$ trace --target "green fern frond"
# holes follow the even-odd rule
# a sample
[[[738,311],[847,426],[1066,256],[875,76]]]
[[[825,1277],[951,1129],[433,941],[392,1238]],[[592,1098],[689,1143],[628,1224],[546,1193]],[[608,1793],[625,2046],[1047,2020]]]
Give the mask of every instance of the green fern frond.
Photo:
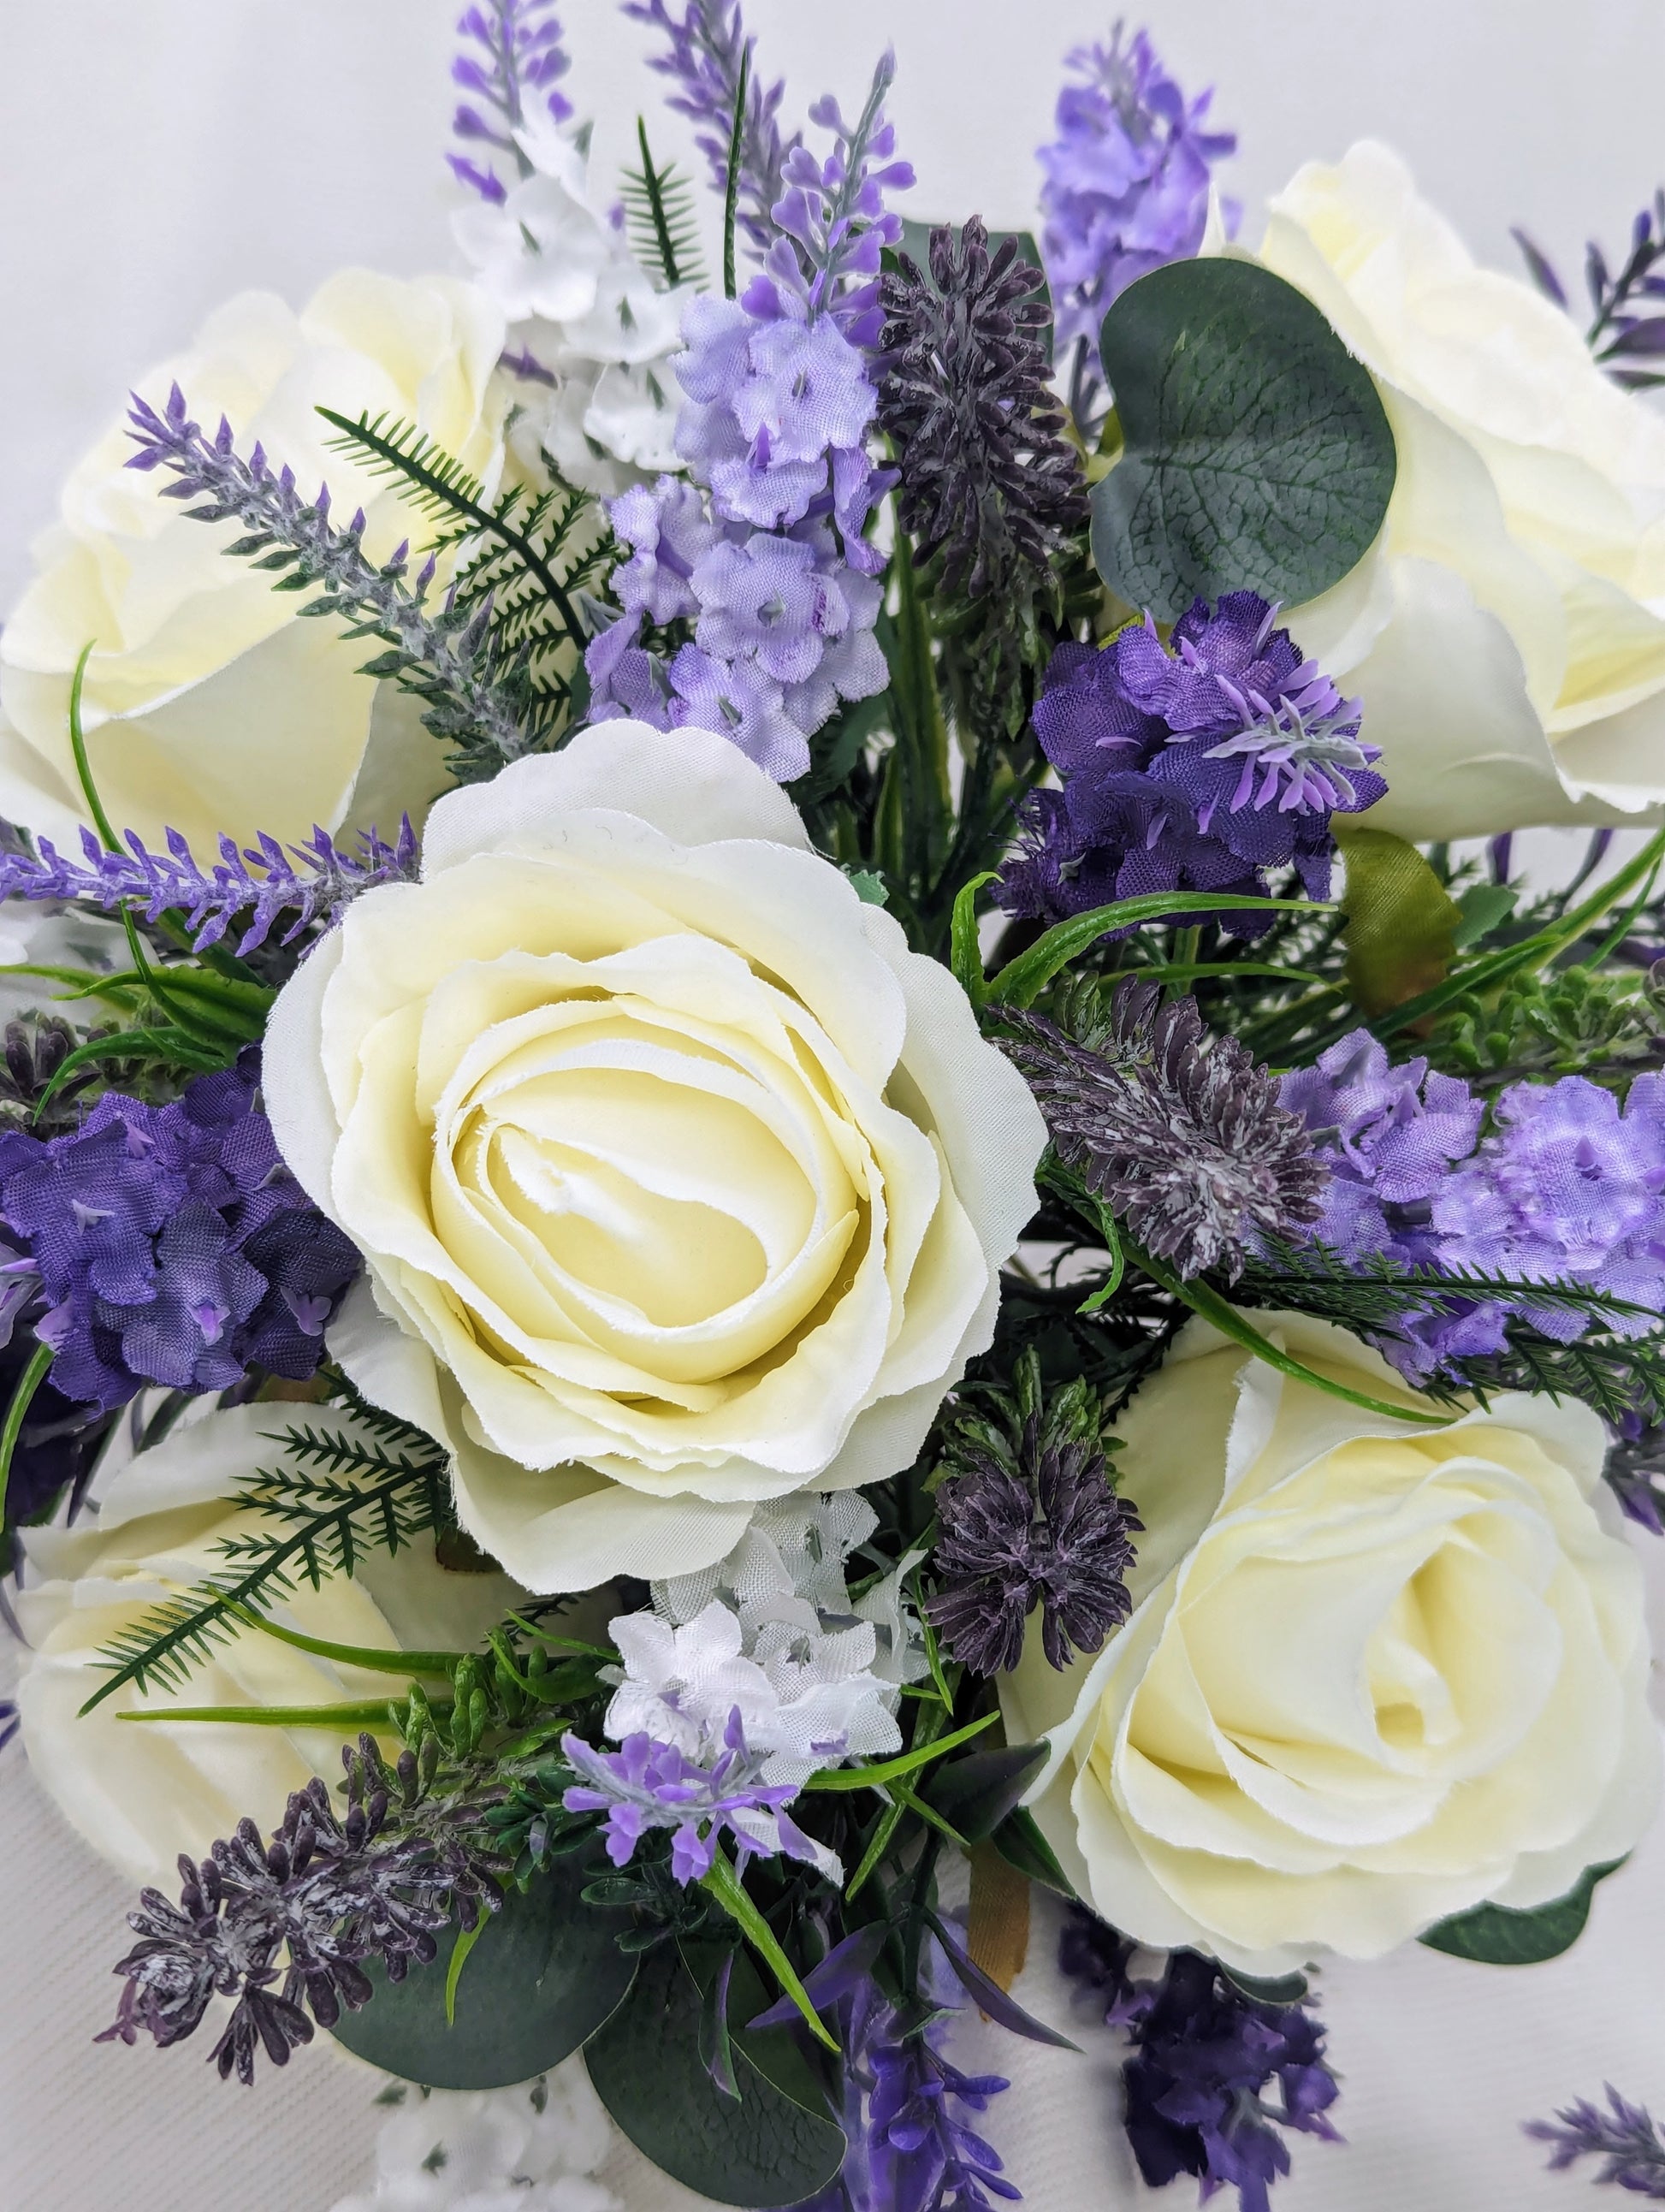
[[[669,162],[660,169],[653,162],[643,118],[637,118],[641,169],[625,171],[621,185],[630,249],[636,258],[665,290],[689,282],[703,285],[695,194],[690,180]]]
[[[1318,1241],[1298,1248],[1271,1240],[1232,1288],[1233,1297],[1242,1304],[1288,1306],[1328,1318],[1361,1334],[1389,1331],[1405,1319],[1450,1310],[1455,1305],[1487,1302],[1528,1303],[1542,1309],[1578,1313],[1592,1328],[1628,1319],[1656,1320],[1653,1310],[1586,1284],[1530,1280],[1477,1270],[1406,1267],[1376,1255],[1351,1262]]]
[[[1565,1345],[1523,1326],[1510,1326],[1504,1352],[1461,1364],[1461,1385],[1484,1399],[1495,1393],[1521,1390],[1559,1399],[1580,1399],[1615,1427],[1626,1415],[1639,1413],[1650,1425],[1665,1423],[1665,1333],[1638,1340],[1584,1339]]]
[[[452,1525],[447,1455],[433,1439],[398,1418],[368,1410],[360,1420],[373,1432],[367,1438],[320,1424],[288,1427],[270,1433],[286,1455],[278,1466],[256,1470],[240,1482],[230,1503],[273,1524],[226,1539],[216,1547],[225,1564],[207,1574],[191,1589],[154,1608],[113,1638],[101,1655],[110,1675],[82,1710],[88,1712],[123,1686],[178,1686],[244,1627],[238,1613],[268,1610],[304,1580],[315,1589],[328,1575],[353,1575],[365,1553],[380,1548],[392,1553],[425,1532]]]

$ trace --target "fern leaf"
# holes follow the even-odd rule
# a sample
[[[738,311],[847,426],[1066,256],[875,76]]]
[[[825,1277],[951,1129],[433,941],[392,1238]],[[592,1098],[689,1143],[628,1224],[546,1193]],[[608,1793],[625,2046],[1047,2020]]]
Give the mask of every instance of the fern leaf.
[[[315,1589],[331,1574],[353,1575],[364,1553],[379,1547],[392,1553],[423,1532],[447,1528],[452,1521],[446,1454],[426,1433],[394,1417],[354,1406],[351,1415],[368,1433],[312,1424],[272,1431],[270,1441],[283,1445],[283,1461],[246,1477],[229,1502],[245,1510],[256,1524],[217,1546],[224,1564],[121,1632],[103,1650],[109,1676],[82,1710],[88,1712],[126,1685],[143,1692],[152,1686],[178,1686],[242,1628],[239,1612],[268,1610],[304,1581]]]
[[[638,138],[641,165],[639,170],[625,170],[621,185],[630,248],[636,259],[665,290],[690,282],[703,285],[694,190],[690,180],[671,164],[658,169],[653,161],[643,119],[638,117]]]

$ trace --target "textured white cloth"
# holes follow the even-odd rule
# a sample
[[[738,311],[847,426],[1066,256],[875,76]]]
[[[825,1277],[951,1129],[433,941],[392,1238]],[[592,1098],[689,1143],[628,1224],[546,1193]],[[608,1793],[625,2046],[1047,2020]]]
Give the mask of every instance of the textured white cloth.
[[[0,610],[27,578],[26,537],[51,517],[57,483],[143,370],[180,345],[209,307],[243,284],[267,284],[298,302],[327,271],[355,258],[402,274],[450,264],[443,147],[452,0],[0,0]],[[1228,185],[1253,203],[1310,155],[1332,157],[1367,132],[1392,140],[1484,257],[1503,262],[1509,222],[1522,219],[1576,274],[1578,240],[1596,228],[1613,246],[1658,179],[1657,90],[1665,61],[1665,13],[1654,0],[1589,0],[1572,20],[1555,0],[1151,0],[1142,14],[1184,82],[1218,83],[1218,115],[1245,143]],[[14,1747],[0,1768],[0,2206],[9,2212],[320,2212],[370,2181],[378,2078],[326,2043],[250,2093],[217,2082],[196,2052],[92,2047],[111,2013],[128,1896],[39,1800]],[[1511,1975],[1412,1951],[1377,1968],[1328,1973],[1323,2008],[1344,2082],[1345,2150],[1301,2142],[1279,2212],[1577,2212],[1587,2185],[1547,2173],[1517,2123],[1608,2078],[1665,2108],[1665,1832],[1599,1893],[1587,1938],[1562,1961]],[[851,99],[873,52],[893,38],[902,67],[893,107],[925,218],[980,210],[996,224],[1033,220],[1033,146],[1044,133],[1065,47],[1108,29],[1111,0],[1056,0],[1024,12],[995,0],[750,0],[767,68],[790,75],[792,113],[829,85]],[[1102,2212],[1142,2203],[1189,2212],[1188,2185],[1146,2197],[1131,2183],[1113,2120],[1114,2048],[1081,2027],[1082,2059],[991,2038],[987,2056],[1016,2076],[988,2124],[1038,2212]],[[605,0],[568,0],[573,98],[599,115],[598,164],[616,167],[643,111],[659,159],[687,141],[638,65],[644,37]],[[628,2212],[684,2212],[698,2203],[621,2148],[600,2172]],[[1066,2018],[1040,1934],[1022,1996]]]

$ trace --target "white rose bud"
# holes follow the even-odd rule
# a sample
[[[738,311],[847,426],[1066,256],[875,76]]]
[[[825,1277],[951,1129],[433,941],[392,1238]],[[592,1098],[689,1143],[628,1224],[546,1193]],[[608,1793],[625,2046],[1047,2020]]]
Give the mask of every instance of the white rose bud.
[[[1661,1747],[1645,1698],[1649,1662],[1639,1569],[1601,1477],[1603,1426],[1583,1405],[1510,1395],[1438,1428],[1395,1424],[1289,1379],[1196,1321],[1122,1417],[1119,1477],[1144,1517],[1131,1620],[1096,1658],[1054,1674],[1033,1636],[1006,1693],[1012,1741],[1048,1738],[1051,1755],[1033,1790],[1035,1813],[1085,1899],[1129,1936],[1158,1946],[1192,1945],[1249,1971],[1282,1972],[1322,1951],[1370,1958],[1481,1902],[1530,1909],[1566,1894],[1587,1867],[1624,1857],[1650,1821],[1658,1794]],[[1385,1362],[1340,1328],[1302,1316],[1255,1315],[1257,1326],[1310,1366],[1367,1394],[1414,1403]]]

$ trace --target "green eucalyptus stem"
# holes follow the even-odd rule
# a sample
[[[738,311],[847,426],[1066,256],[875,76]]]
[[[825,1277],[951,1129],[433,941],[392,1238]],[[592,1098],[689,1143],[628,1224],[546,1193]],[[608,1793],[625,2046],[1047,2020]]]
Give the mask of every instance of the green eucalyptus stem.
[[[3,1508],[9,1485],[9,1471],[27,1412],[53,1359],[52,1349],[44,1343],[39,1343],[12,1393],[0,1431],[0,1520],[4,1518]]]

